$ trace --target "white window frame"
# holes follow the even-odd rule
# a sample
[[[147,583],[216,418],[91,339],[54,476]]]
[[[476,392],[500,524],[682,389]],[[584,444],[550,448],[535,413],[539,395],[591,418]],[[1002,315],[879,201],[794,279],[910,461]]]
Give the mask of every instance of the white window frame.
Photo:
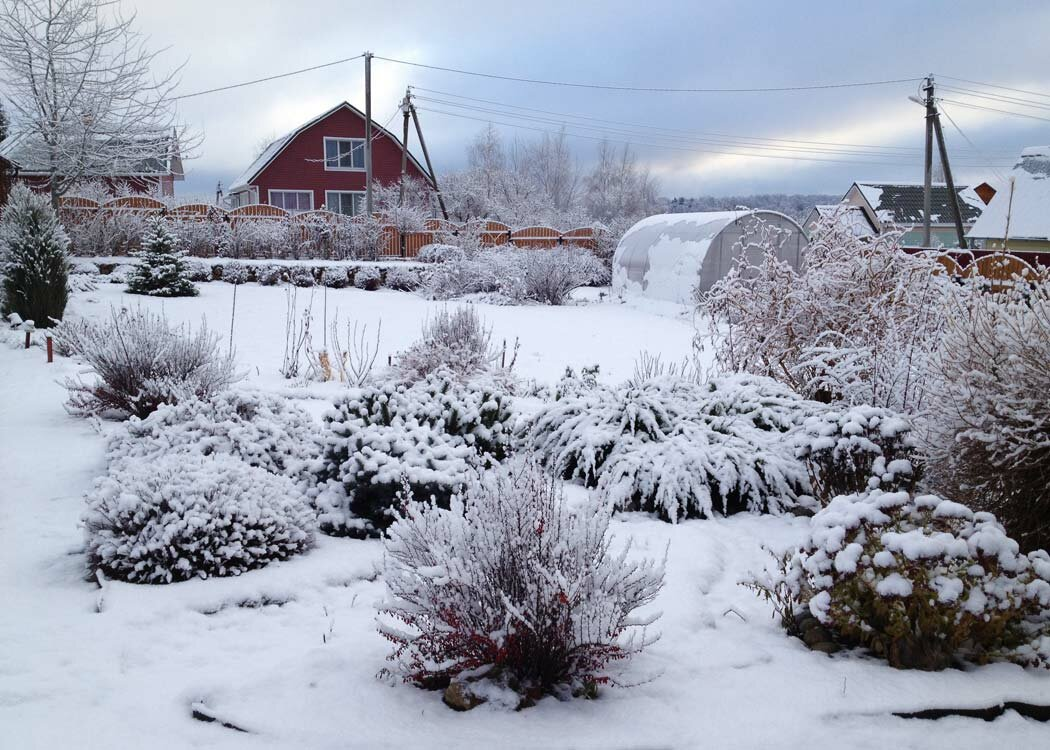
[[[331,196],[340,195],[345,195],[358,196],[362,202],[360,214],[363,214],[365,209],[363,202],[366,191],[344,190],[325,190],[325,206],[328,211],[346,216],[354,216],[361,215],[357,213],[349,214],[342,214],[340,211],[333,209],[332,204]]]
[[[329,162],[327,145],[329,141],[333,141],[337,142],[346,141],[355,142],[360,144],[362,155],[362,163],[364,160],[364,138],[344,137],[334,137],[324,136],[323,153],[322,159],[325,171],[358,172],[366,172],[365,167],[352,167],[332,166]],[[356,150],[355,145],[350,148]]]
[[[272,206],[277,207],[292,213],[299,213],[314,210],[314,190],[290,189],[279,189],[268,189],[268,204]],[[297,209],[294,211],[284,208],[284,206],[276,206],[273,199],[273,193],[286,193],[309,194],[309,208],[305,209]]]

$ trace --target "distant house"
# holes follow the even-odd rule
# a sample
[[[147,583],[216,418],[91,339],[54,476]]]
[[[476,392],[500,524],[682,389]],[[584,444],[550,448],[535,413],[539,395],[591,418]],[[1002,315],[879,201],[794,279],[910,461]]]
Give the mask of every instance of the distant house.
[[[894,226],[906,230],[901,240],[904,246],[920,246],[923,242],[923,230],[924,188],[921,183],[890,183],[858,182],[853,184],[843,198],[843,202],[861,209],[879,234]],[[958,247],[958,239],[953,219],[950,194],[945,184],[933,184],[931,192],[931,246]],[[984,203],[973,190],[965,186],[956,185],[964,232],[971,227],[984,208]]]
[[[878,233],[876,226],[861,207],[847,204],[837,205],[817,205],[810,212],[803,223],[803,227],[807,235],[811,235],[815,227],[820,221],[835,217],[840,226],[849,230],[857,237],[870,237]]]
[[[154,158],[142,159],[132,164],[122,166],[114,170],[90,170],[81,178],[86,181],[100,181],[113,190],[127,188],[133,192],[164,196],[174,196],[174,182],[184,180],[183,165],[176,140],[164,139],[149,141],[157,146],[148,150],[159,155]],[[48,184],[50,172],[45,156],[46,150],[34,134],[24,132],[11,135],[0,143],[0,159],[5,159],[13,165],[15,181],[24,182],[34,189],[44,190]],[[141,143],[135,149],[141,150]]]
[[[232,208],[253,204],[269,204],[294,213],[323,208],[338,213],[353,215],[364,212],[365,180],[365,115],[347,102],[343,102],[268,145],[244,173],[231,184],[228,191]],[[373,122],[372,166],[374,180],[385,183],[400,179],[403,145],[393,134]],[[407,167],[408,176],[431,182],[425,170],[409,152]]]
[[[8,196],[12,183],[16,166],[9,160],[0,155],[0,205],[6,204]]]
[[[1050,253],[1050,146],[1025,148],[1012,170],[1008,181],[1001,185],[982,214],[969,231],[968,237],[983,249],[996,250],[1008,249],[1012,253]]]

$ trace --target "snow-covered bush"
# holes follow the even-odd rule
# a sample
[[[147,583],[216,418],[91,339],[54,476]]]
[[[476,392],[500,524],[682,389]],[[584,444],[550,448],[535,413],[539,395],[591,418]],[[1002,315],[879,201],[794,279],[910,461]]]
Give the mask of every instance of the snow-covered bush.
[[[120,284],[126,284],[128,280],[138,273],[138,268],[137,264],[117,264],[106,277],[107,283]]]
[[[422,338],[394,358],[395,369],[401,380],[412,383],[423,379],[432,373],[447,370],[463,380],[486,370],[500,356],[491,346],[491,329],[487,328],[474,307],[468,305],[451,310],[444,308],[433,318],[423,323]]]
[[[179,240],[171,231],[166,221],[160,217],[150,218],[147,232],[142,241],[142,250],[133,254],[140,261],[127,280],[129,293],[165,297],[196,296],[199,292],[189,277],[189,270],[183,253],[175,248]]]
[[[387,244],[387,228],[382,220],[374,216],[360,216],[354,218],[350,225],[350,241],[354,257],[363,260],[378,260]]]
[[[32,320],[37,328],[48,328],[63,317],[68,298],[69,257],[68,253],[69,239],[47,197],[33,192],[23,184],[18,184],[10,191],[9,200],[0,217],[0,307],[4,316],[15,312],[24,320]]]
[[[247,283],[249,276],[249,268],[246,264],[235,261],[227,263],[222,266],[222,271],[221,280],[225,282],[237,285]]]
[[[939,343],[945,321],[944,304],[955,295],[969,293],[966,288],[952,283],[932,257],[904,253],[898,232],[888,232],[872,238],[857,238],[847,226],[832,218],[820,223],[807,249],[803,269],[798,272],[775,255],[784,236],[764,226],[756,243],[765,253],[758,265],[750,265],[744,257],[698,301],[698,313],[707,320],[696,346],[712,348],[720,372],[748,372],[782,379],[796,392],[815,400],[874,405],[911,413],[921,411],[928,388],[928,362]]]
[[[414,268],[401,266],[394,266],[387,269],[386,274],[385,285],[390,289],[398,291],[413,291],[419,288],[423,285],[422,275],[420,271]]]
[[[269,264],[257,266],[255,270],[257,282],[261,285],[266,286],[273,286],[279,284],[283,279],[286,270],[279,265]]]
[[[219,338],[203,324],[194,332],[185,327],[171,328],[164,317],[148,311],[111,309],[109,319],[56,326],[54,337],[59,349],[81,357],[91,366],[97,378],[88,381],[68,379],[65,384],[70,393],[69,409],[76,414],[135,416],[146,417],[163,404],[174,404],[191,397],[205,399],[229,387],[237,378],[232,357],[220,353]]]
[[[85,292],[96,291],[98,287],[98,277],[84,274],[69,274],[67,287],[69,292]]]
[[[406,680],[426,688],[445,688],[455,681],[478,702],[493,694],[509,695],[511,707],[527,705],[544,695],[594,695],[598,685],[610,681],[609,664],[636,654],[649,642],[644,630],[657,616],[639,617],[635,611],[653,602],[663,584],[663,566],[651,560],[629,560],[629,545],[614,553],[609,529],[609,504],[594,500],[569,506],[556,479],[528,460],[471,481],[466,492],[446,509],[427,503],[407,503],[405,514],[392,525],[387,536],[384,577],[391,595],[384,607],[379,631],[396,646],[391,659]]]
[[[214,277],[211,264],[203,260],[197,259],[186,259],[186,276],[193,282],[207,282],[212,281]]]
[[[154,458],[116,463],[89,495],[85,521],[89,570],[93,575],[97,570],[111,578],[137,583],[168,583],[200,577],[237,575],[302,552],[313,543],[314,513],[291,481],[223,454],[207,456],[190,452],[175,452]]]
[[[429,275],[428,292],[437,299],[448,299],[471,294],[487,294],[504,303],[517,304],[528,301],[544,304],[563,304],[573,289],[600,279],[604,271],[601,262],[588,250],[575,247],[562,247],[546,249],[519,249],[512,246],[501,246],[476,252],[457,259],[449,259],[432,269]]]
[[[957,305],[950,310],[944,342],[935,361],[936,385],[930,407],[929,431],[924,451],[930,456],[931,480],[938,489],[983,510],[992,511],[1024,549],[1050,548],[1050,285],[1044,284],[1027,291],[983,295],[965,307]]]
[[[74,274],[90,276],[97,276],[101,273],[98,267],[95,263],[85,260],[79,259],[72,262],[70,266],[70,273]]]
[[[435,243],[423,246],[418,253],[417,260],[426,263],[439,263],[462,260],[465,254],[461,248],[455,245]]]
[[[742,511],[775,513],[794,506],[807,486],[804,466],[795,458],[789,430],[820,406],[803,400],[771,381],[759,378],[744,378],[703,385],[689,380],[667,377],[615,388],[583,389],[544,406],[521,425],[520,440],[560,476],[602,488],[620,509],[652,511],[669,520]]]
[[[314,287],[316,280],[314,273],[314,269],[308,266],[294,266],[288,270],[288,277],[290,282],[298,287]]]
[[[349,280],[348,269],[344,266],[331,266],[323,268],[321,282],[323,286],[331,288],[343,288],[349,285]]]
[[[316,458],[319,450],[319,428],[306,411],[283,398],[266,394],[227,389],[204,400],[189,398],[175,405],[162,405],[144,420],[132,416],[109,437],[109,453],[111,462],[129,459],[152,460],[169,453],[190,451],[205,455],[228,454],[275,474],[296,478],[303,474],[308,462]]]
[[[840,644],[865,646],[898,668],[942,669],[961,659],[978,663],[1006,658],[1026,664],[1047,664],[1050,648],[1050,556],[1041,550],[1025,557],[992,516],[938,496],[876,490],[835,498],[812,518],[808,539],[799,551],[782,559],[779,571],[754,587],[774,602],[788,628],[808,611]]]
[[[920,467],[916,453],[917,444],[909,419],[889,410],[870,406],[856,406],[842,410],[830,409],[808,418],[797,435],[797,454],[807,465],[812,493],[819,502],[826,505],[834,496],[858,493],[876,487],[886,490],[912,490],[920,476]]]
[[[506,458],[511,446],[511,404],[505,396],[479,387],[462,385],[445,378],[433,376],[411,387],[390,385],[353,391],[344,397],[324,416],[324,456],[317,476],[324,487],[318,499],[323,529],[332,534],[371,534],[386,527],[403,501],[402,490],[406,484],[417,498],[433,498],[443,503],[466,482],[472,467],[490,465]]]
[[[353,282],[356,288],[372,291],[379,289],[381,282],[381,271],[378,267],[370,266],[356,268],[354,275]]]

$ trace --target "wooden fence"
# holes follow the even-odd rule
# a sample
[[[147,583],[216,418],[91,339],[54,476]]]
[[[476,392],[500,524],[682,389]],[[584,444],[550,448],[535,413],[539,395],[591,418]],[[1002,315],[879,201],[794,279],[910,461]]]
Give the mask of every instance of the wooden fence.
[[[935,260],[944,268],[944,272],[954,277],[961,278],[981,277],[987,280],[991,291],[1001,291],[1023,285],[1030,285],[1036,283],[1050,283],[1050,266],[1027,262],[1024,258],[1016,254],[997,252],[987,252],[977,256],[972,253],[958,252],[954,253],[941,253],[935,256]]]
[[[227,211],[219,206],[200,203],[171,206],[147,196],[127,196],[101,203],[81,197],[65,197],[61,199],[59,211],[64,224],[100,218],[105,221],[110,217],[163,215],[177,222],[212,222],[229,224],[232,229],[245,223],[280,222],[299,226],[304,241],[311,230],[326,226],[350,229],[354,224],[365,221],[360,217],[350,217],[322,210],[316,210],[292,214],[280,208],[263,204],[248,205]],[[400,231],[392,224],[383,225],[383,242],[380,255],[385,258],[416,258],[423,247],[466,233],[474,235],[483,246],[513,245],[520,248],[547,249],[563,245],[572,245],[595,250],[600,239],[601,228],[582,227],[563,232],[547,226],[533,226],[517,229],[496,221],[481,221],[458,224],[438,219],[429,219],[421,231]]]

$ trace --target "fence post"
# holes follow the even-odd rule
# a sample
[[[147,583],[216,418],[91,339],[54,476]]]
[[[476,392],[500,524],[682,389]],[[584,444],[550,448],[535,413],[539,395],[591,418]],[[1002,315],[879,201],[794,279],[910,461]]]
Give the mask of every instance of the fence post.
[[[50,335],[46,335],[46,339],[47,363],[53,363],[53,337]]]

